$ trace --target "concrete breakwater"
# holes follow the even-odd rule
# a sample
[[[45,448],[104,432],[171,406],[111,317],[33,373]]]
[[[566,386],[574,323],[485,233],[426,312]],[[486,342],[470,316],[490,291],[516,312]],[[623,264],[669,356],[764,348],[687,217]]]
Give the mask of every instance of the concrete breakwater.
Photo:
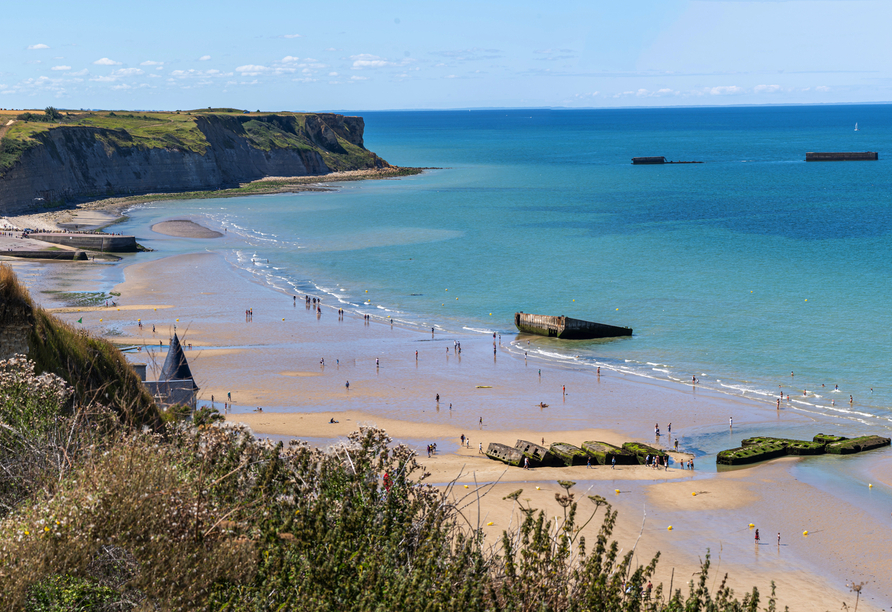
[[[564,339],[585,339],[606,338],[624,336],[632,336],[632,328],[614,326],[581,320],[563,316],[555,316],[531,314],[518,312],[515,315],[515,326],[522,332]]]
[[[29,234],[31,238],[45,242],[86,250],[108,252],[137,252],[137,244],[134,236],[121,236],[97,233],[93,234],[78,234],[33,232]]]
[[[0,251],[0,255],[19,258],[34,259],[69,261],[84,261],[88,260],[88,256],[84,251],[78,250],[59,250],[55,251],[43,250],[10,250],[6,251]]]
[[[806,155],[806,162],[817,161],[873,161],[878,160],[878,152],[808,152]]]

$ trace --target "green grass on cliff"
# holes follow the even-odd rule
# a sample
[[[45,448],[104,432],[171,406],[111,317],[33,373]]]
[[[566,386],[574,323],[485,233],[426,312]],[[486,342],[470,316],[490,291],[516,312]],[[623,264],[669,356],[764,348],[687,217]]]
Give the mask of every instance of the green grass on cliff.
[[[110,147],[130,147],[176,149],[204,154],[210,145],[198,126],[195,119],[213,115],[224,116],[228,122],[237,117],[251,145],[263,151],[278,149],[295,149],[307,152],[317,151],[332,170],[337,171],[368,167],[375,159],[374,154],[337,136],[338,143],[344,152],[330,152],[312,141],[306,131],[306,113],[248,113],[235,109],[207,109],[190,111],[163,112],[97,111],[65,113],[57,122],[17,120],[0,140],[0,176],[13,167],[25,151],[40,144],[40,134],[64,126],[76,126],[97,128],[102,130],[96,137]]]

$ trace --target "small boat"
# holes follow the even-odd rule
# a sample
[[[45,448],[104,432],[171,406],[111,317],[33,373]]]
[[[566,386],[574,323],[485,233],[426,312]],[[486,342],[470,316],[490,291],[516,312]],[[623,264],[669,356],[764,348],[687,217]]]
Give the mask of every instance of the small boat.
[[[859,131],[858,125],[857,121],[855,125],[854,131]]]

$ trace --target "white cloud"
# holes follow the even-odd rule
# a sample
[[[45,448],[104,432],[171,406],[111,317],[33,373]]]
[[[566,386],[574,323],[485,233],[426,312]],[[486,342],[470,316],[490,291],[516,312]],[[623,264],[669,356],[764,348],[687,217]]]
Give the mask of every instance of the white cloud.
[[[55,66],[50,69],[54,71],[70,70],[72,66],[58,65],[60,66]]]
[[[128,68],[115,70],[111,73],[111,76],[116,77],[135,76],[143,74],[143,70],[136,68]]]
[[[122,63],[110,59],[106,57],[100,59],[93,62],[94,65],[102,65],[106,66],[119,65]]]
[[[90,80],[94,82],[115,82],[117,79],[117,77],[109,76],[97,76],[90,79]]]
[[[200,60],[198,61],[207,61],[211,59],[211,56],[209,55],[204,55],[198,59]]]
[[[47,49],[51,48],[48,45],[41,43],[38,44],[30,45],[26,48],[29,50],[40,50]]]
[[[327,75],[330,77],[336,77],[340,75],[336,72],[331,72]]]
[[[368,80],[369,78],[370,77],[358,76],[354,76],[356,75],[349,77],[352,79],[351,80],[355,81]]]
[[[283,58],[282,58],[281,62],[284,63],[296,62],[299,61],[299,57],[291,56],[290,55]]]
[[[242,76],[254,76],[262,74],[267,72],[270,70],[268,67],[260,65],[244,65],[235,68],[235,72],[238,72],[242,74]]]
[[[775,84],[771,85],[761,84],[754,87],[754,93],[774,93],[778,92],[782,90],[781,86]]]
[[[745,90],[743,88],[736,86],[718,86],[707,89],[711,95],[734,95],[744,93]]]
[[[86,69],[82,69],[82,70],[70,73],[67,73],[71,76],[84,76],[88,74],[88,70]]]
[[[817,91],[824,92],[828,92],[830,91],[830,87],[826,86],[818,86],[814,88]]]
[[[164,62],[153,61],[151,60],[146,60],[148,61],[141,62],[140,65],[143,66],[160,66],[164,64]]]
[[[392,63],[378,56],[367,54],[352,55],[350,57],[353,61],[352,69],[372,68],[381,67],[392,65]]]
[[[283,35],[283,38],[290,39],[298,38],[303,37],[299,34],[289,34],[287,35]]]

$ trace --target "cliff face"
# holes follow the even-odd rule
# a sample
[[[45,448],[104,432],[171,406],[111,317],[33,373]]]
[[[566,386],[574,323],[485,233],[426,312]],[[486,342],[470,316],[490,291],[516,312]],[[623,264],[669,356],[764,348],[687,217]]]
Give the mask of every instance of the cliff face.
[[[35,134],[18,162],[0,178],[0,214],[13,214],[34,208],[35,197],[54,203],[68,199],[142,193],[205,190],[227,187],[269,176],[321,175],[334,171],[388,166],[385,162],[363,147],[363,118],[328,114],[302,115],[206,115],[194,116],[195,138],[185,144],[171,134],[165,134],[163,123],[151,139],[137,133],[135,138],[129,130],[79,125],[61,125]]]

